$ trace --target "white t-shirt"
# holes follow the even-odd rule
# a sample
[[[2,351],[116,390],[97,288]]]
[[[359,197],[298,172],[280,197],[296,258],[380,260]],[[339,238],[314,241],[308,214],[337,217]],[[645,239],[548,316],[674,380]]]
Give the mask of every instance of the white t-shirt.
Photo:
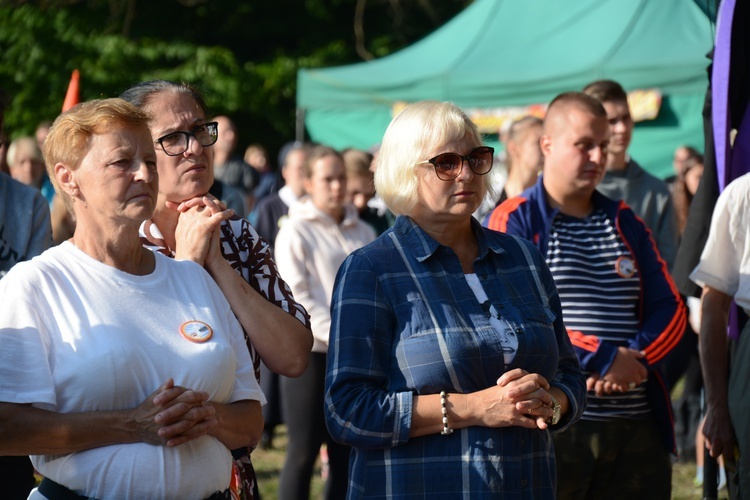
[[[133,409],[171,377],[176,385],[208,392],[212,401],[226,404],[240,400],[265,400],[255,378],[241,328],[222,293],[205,270],[193,262],[173,260],[155,252],[156,270],[148,276],[130,275],[95,260],[67,242],[30,261],[16,265],[0,283],[0,402],[25,403],[59,413]],[[175,448],[140,443],[106,446],[65,455],[31,456],[40,473],[83,495],[99,498],[203,498],[228,487],[231,476],[231,454],[215,437],[205,436]]]
[[[737,304],[750,314],[750,235],[750,174],[746,174],[731,182],[718,198],[713,214],[708,238],[699,263],[689,278],[700,286],[710,286],[734,298]]]

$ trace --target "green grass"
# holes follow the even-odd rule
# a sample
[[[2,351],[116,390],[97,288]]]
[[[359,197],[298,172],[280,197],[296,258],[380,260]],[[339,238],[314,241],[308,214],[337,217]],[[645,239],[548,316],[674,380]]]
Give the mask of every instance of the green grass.
[[[252,459],[258,478],[260,492],[263,500],[274,500],[278,498],[278,478],[283,464],[287,439],[285,426],[278,426],[274,443],[274,448],[269,450],[258,449],[253,452]],[[695,473],[695,463],[677,463],[673,469],[673,491],[672,498],[676,500],[700,500],[702,496],[702,489],[694,487],[693,480]],[[320,465],[319,460],[314,470],[311,488],[311,499],[322,499],[323,483],[320,471]],[[722,490],[719,495],[720,499],[727,499],[726,490]]]
[[[273,448],[265,450],[259,448],[252,452],[252,461],[255,469],[262,500],[274,500],[278,498],[278,482],[280,473],[284,462],[287,439],[285,426],[277,426],[273,443]],[[322,498],[323,484],[320,467],[320,460],[317,460],[314,470],[311,487],[311,499],[318,499]]]

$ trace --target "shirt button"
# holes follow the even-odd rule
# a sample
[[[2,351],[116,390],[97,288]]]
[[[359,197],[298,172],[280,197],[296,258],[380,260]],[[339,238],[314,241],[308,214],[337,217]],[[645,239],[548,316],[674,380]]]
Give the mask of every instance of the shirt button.
[[[526,479],[522,479],[524,480],[521,480],[521,484],[523,487],[527,486],[528,482]]]
[[[525,446],[525,440],[520,440],[520,445],[521,447]]]

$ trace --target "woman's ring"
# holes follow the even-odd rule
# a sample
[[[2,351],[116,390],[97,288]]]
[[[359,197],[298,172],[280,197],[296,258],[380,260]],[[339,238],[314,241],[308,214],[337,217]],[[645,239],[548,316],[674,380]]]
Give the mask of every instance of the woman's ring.
[[[630,382],[628,386],[631,390],[635,388],[636,387],[636,383],[634,382]]]

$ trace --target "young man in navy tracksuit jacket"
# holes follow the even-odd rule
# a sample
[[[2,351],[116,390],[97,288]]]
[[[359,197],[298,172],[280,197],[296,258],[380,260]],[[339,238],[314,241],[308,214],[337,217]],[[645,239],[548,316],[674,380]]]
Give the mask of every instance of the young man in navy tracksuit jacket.
[[[588,407],[582,419],[567,431],[554,437],[558,469],[558,498],[599,498],[643,496],[668,499],[671,495],[671,455],[675,450],[669,393],[659,372],[659,363],[680,340],[686,321],[684,306],[648,229],[624,202],[611,200],[595,190],[603,175],[609,134],[606,112],[598,101],[584,94],[575,92],[559,95],[549,106],[540,145],[545,158],[544,170],[536,185],[500,205],[484,222],[490,228],[523,237],[534,242],[546,258],[559,289],[566,327],[588,380]]]

